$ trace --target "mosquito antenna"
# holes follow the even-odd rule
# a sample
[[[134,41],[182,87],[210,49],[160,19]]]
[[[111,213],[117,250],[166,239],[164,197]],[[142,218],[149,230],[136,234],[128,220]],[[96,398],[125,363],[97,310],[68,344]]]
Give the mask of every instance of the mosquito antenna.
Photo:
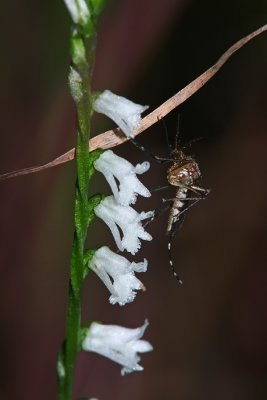
[[[200,136],[200,137],[195,138],[186,143],[182,148],[182,150],[184,150],[191,147],[192,145],[193,144],[201,140],[203,140],[203,137]]]
[[[169,264],[171,269],[174,276],[178,282],[178,283],[182,285],[183,283],[175,269],[172,256],[172,240],[174,235],[170,234],[168,236],[168,246]]]
[[[165,158],[167,157],[161,157],[156,155],[148,148],[144,146],[138,141],[134,138],[129,138],[129,141],[140,150],[142,151],[159,163],[163,164],[167,162],[173,162],[173,160],[171,157]]]
[[[180,136],[179,138],[180,134],[180,113],[178,113],[177,118],[177,124],[176,131],[175,140],[174,145],[175,143],[174,150],[177,151],[178,149],[179,142]]]
[[[169,151],[170,155],[171,154],[173,150],[171,145],[170,142],[169,138],[169,134],[166,123],[164,119],[161,119],[163,126],[165,134],[165,138]]]

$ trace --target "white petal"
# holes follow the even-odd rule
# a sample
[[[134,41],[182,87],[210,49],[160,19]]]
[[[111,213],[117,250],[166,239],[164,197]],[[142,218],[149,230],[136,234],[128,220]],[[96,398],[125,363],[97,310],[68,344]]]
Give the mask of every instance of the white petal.
[[[148,263],[146,259],[143,260],[145,261],[137,263],[133,262],[131,263],[131,267],[133,271],[138,272],[145,272],[147,271],[147,267]]]
[[[114,121],[121,128],[125,135],[133,137],[133,132],[139,127],[141,120],[141,113],[145,111],[149,107],[137,104],[121,96],[114,94],[110,90],[106,90],[95,100],[93,107],[96,112],[103,113]]]
[[[110,303],[113,304],[125,305],[125,304],[133,301],[136,296],[136,292],[133,290],[139,290],[143,287],[142,286],[141,282],[132,274],[133,275],[126,275],[118,277],[114,283],[113,287],[116,294],[110,296]]]
[[[149,191],[139,180],[136,175],[146,172],[151,165],[147,162],[139,164],[135,167],[125,159],[116,155],[111,150],[107,150],[95,161],[94,166],[99,172],[103,173],[110,186],[114,196],[119,203],[123,205],[127,205],[135,203],[138,193],[144,197],[149,197],[152,195]],[[119,188],[117,183],[119,180]]]
[[[107,224],[111,231],[118,247],[121,251],[126,250],[132,254],[135,254],[139,249],[141,245],[140,239],[149,241],[152,240],[152,236],[144,230],[140,222],[141,221],[154,215],[153,211],[137,213],[132,207],[119,205],[113,196],[107,196],[95,209],[95,214]],[[117,225],[119,226],[123,234],[122,239],[121,237]]]
[[[135,277],[134,272],[145,272],[147,267],[147,261],[141,262],[137,264],[133,262],[131,263],[124,257],[113,252],[108,247],[104,246],[96,251],[90,263],[90,268],[96,273],[106,286],[111,294],[109,301],[112,304],[126,305],[125,304],[133,301],[136,295],[136,290],[145,290],[145,288],[141,281]]]
[[[82,345],[83,350],[92,351],[107,357],[123,366],[121,371],[122,375],[130,372],[143,370],[143,367],[138,364],[140,357],[137,353],[147,352],[153,349],[150,343],[144,340],[139,340],[143,334],[149,322],[145,321],[144,325],[135,329],[131,329],[113,325],[104,325],[97,323],[93,323],[89,329]]]

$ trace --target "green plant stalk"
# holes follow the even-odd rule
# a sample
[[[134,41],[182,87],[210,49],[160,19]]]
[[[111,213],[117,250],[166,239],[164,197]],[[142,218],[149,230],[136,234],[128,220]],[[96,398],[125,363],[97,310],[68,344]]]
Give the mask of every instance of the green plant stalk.
[[[90,159],[88,144],[90,129],[90,122],[92,114],[92,105],[90,87],[90,82],[92,67],[92,63],[95,47],[92,36],[88,36],[74,28],[72,35],[71,45],[72,49],[72,63],[79,77],[78,88],[78,97],[72,94],[76,104],[77,116],[77,126],[76,165],[77,172],[74,219],[75,226],[74,239],[72,249],[70,269],[69,293],[67,319],[67,328],[66,339],[59,354],[58,365],[59,400],[71,400],[72,396],[72,384],[77,353],[80,347],[79,340],[79,336],[81,324],[81,300],[84,272],[84,247],[89,223],[92,218],[87,212],[93,209],[88,201],[88,193],[89,181],[93,171],[93,162],[94,156]]]

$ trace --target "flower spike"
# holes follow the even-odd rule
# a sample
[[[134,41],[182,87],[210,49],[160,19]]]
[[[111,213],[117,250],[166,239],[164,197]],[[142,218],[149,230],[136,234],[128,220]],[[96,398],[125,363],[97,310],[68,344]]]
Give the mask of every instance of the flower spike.
[[[140,339],[143,335],[148,325],[148,321],[146,320],[142,327],[131,329],[114,325],[104,325],[96,322],[92,323],[86,334],[85,338],[82,343],[83,350],[95,352],[106,357],[123,366],[121,373],[123,375],[135,371],[142,371],[143,367],[138,364],[140,357],[138,353],[150,352],[153,348],[149,342]]]
[[[134,167],[130,162],[125,159],[114,154],[112,150],[107,150],[94,162],[95,169],[104,174],[104,175],[112,190],[114,196],[120,205],[127,205],[135,203],[138,194],[144,197],[150,197],[151,195],[150,191],[141,183],[137,177],[137,174],[142,174],[148,170],[150,166],[149,162],[145,162],[138,164]],[[119,181],[119,187],[118,189],[117,181]]]
[[[117,203],[114,196],[109,196],[100,202],[100,203],[94,210],[96,215],[100,218],[107,224],[111,231],[118,247],[120,251],[126,250],[134,255],[139,249],[141,245],[139,238],[148,241],[152,240],[152,236],[147,232],[144,229],[140,222],[145,219],[152,217],[154,215],[154,211],[144,212],[139,213],[129,206],[123,206]],[[123,237],[121,238],[117,224],[122,231]]]
[[[141,114],[149,107],[137,104],[121,96],[115,94],[108,90],[106,90],[100,94],[94,102],[93,107],[96,112],[104,114],[110,118],[119,126],[126,136],[134,137],[133,132],[139,127],[141,120]]]
[[[129,261],[124,257],[115,253],[105,246],[103,246],[95,252],[94,256],[90,262],[89,267],[96,273],[106,286],[111,294],[109,300],[112,305],[117,303],[121,306],[133,301],[136,295],[136,290],[145,290],[145,288],[141,281],[135,277],[134,272],[146,272],[147,268],[147,261],[145,258],[143,262],[135,263]]]

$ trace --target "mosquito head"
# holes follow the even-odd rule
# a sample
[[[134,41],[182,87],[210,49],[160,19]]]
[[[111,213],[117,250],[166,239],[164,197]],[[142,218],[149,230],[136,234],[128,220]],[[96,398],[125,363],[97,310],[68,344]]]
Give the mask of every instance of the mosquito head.
[[[171,160],[172,158],[174,162],[179,163],[184,161],[187,157],[181,149],[172,149],[171,154]]]
[[[181,148],[178,148],[180,149],[173,149],[171,152],[171,158],[172,158],[174,163],[195,162],[194,161],[193,157],[185,154],[183,150],[185,149]]]

